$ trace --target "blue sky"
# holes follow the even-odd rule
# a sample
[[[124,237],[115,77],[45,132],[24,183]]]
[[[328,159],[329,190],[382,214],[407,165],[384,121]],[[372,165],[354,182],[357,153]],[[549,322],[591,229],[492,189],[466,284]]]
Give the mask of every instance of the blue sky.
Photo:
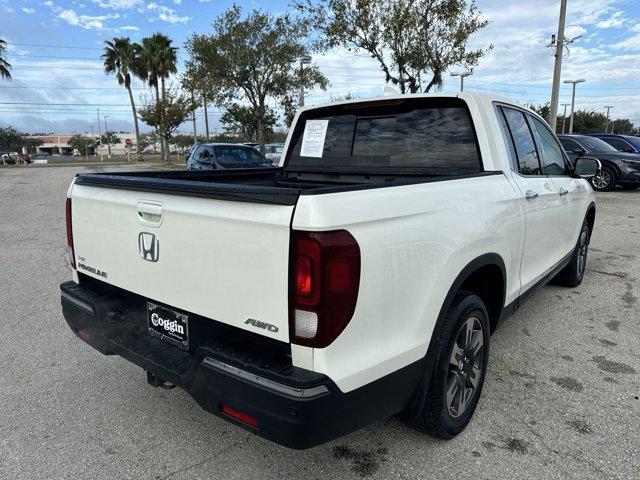
[[[190,34],[210,32],[213,19],[234,3],[227,0],[0,0],[0,37],[8,42],[8,60],[14,65],[12,82],[0,82],[0,125],[12,125],[24,131],[64,132],[87,131],[96,124],[96,107],[107,115],[110,129],[131,130],[132,124],[126,91],[118,87],[114,78],[103,75],[99,58],[104,40],[119,36],[128,36],[136,41],[156,31],[168,34],[180,49],[180,60],[184,59],[184,42]],[[578,85],[577,107],[604,111],[603,105],[613,105],[611,116],[629,118],[640,127],[640,3],[636,0],[568,0],[567,36],[583,36],[570,47],[570,54],[563,63],[563,78],[585,78],[588,82]],[[478,7],[491,24],[472,39],[472,47],[494,44],[494,49],[486,56],[465,83],[465,89],[498,93],[525,103],[543,103],[549,100],[553,61],[550,49],[545,47],[556,28],[560,0],[532,0],[525,2],[501,0],[478,0]],[[384,86],[384,79],[376,64],[365,55],[337,50],[313,57],[332,83],[327,92],[311,91],[307,99],[307,104],[319,104],[346,93],[366,97],[380,94]],[[288,9],[288,1],[242,2],[244,9],[256,8],[278,13]],[[446,74],[443,91],[457,90],[458,80]],[[219,129],[217,109],[210,108],[212,130]],[[564,84],[561,89],[561,103],[570,101],[570,88]],[[145,86],[136,81],[135,94],[137,100],[147,92]],[[197,115],[199,132],[203,130],[204,119],[201,110]]]

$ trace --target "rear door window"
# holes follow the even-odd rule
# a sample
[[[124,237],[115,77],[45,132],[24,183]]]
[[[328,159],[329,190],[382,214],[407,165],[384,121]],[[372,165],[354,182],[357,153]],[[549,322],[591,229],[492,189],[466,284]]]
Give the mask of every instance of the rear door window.
[[[520,111],[515,109],[502,107],[513,138],[518,158],[519,170],[522,175],[543,175],[533,137],[525,118],[524,114]]]
[[[288,168],[319,169],[383,170],[389,172],[410,170],[436,174],[465,174],[481,172],[482,167],[473,125],[465,103],[458,99],[420,99],[394,100],[364,104],[348,104],[310,111],[302,115],[293,133],[291,150],[286,163]],[[317,135],[319,122],[312,123],[316,133],[313,156],[302,156],[302,144],[306,134],[306,121],[327,120],[326,133]]]

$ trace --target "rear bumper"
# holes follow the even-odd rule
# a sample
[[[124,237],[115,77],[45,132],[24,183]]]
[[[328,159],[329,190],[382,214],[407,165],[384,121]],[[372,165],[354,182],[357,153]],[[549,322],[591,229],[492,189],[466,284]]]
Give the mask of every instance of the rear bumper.
[[[190,315],[190,346],[187,352],[147,334],[144,298],[116,289],[96,284],[82,285],[67,281],[60,286],[62,307],[65,319],[77,336],[103,354],[120,356],[143,368],[153,375],[182,388],[205,410],[269,440],[294,449],[309,448],[344,435],[373,422],[403,411],[414,396],[424,372],[424,361],[417,362],[352,392],[342,393],[327,376],[291,366],[289,345],[273,342],[223,325],[211,320]],[[221,405],[227,405],[257,420],[258,426],[254,428],[223,413]]]

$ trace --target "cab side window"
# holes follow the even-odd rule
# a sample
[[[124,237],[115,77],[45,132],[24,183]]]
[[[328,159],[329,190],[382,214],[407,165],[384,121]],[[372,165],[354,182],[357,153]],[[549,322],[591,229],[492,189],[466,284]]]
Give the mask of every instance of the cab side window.
[[[538,119],[529,114],[529,119],[533,126],[541,153],[543,168],[546,175],[568,175],[568,170],[562,148],[550,130]]]
[[[519,171],[522,175],[544,175],[538,157],[538,155],[531,131],[523,113],[519,110],[503,107],[503,111],[513,139],[518,159]]]
[[[509,159],[510,166],[513,171],[519,172],[518,161],[512,136],[503,113],[502,108],[496,106],[496,115],[501,129],[502,135],[506,145]]]

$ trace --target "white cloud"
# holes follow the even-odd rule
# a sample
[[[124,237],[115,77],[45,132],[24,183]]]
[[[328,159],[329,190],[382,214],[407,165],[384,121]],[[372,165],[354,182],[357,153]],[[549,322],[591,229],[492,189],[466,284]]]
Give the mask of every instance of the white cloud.
[[[23,7],[22,10],[24,13],[31,14],[35,13],[35,9],[31,8]]]
[[[605,19],[601,20],[596,23],[596,27],[604,29],[609,28],[614,28],[619,27],[623,25],[625,21],[624,13],[620,11],[616,11],[609,17]]]
[[[91,0],[96,4],[103,8],[120,9],[130,9],[142,6],[144,4],[142,0]]]
[[[618,49],[631,50],[640,51],[640,33],[639,35],[635,35],[628,38],[622,41],[612,45],[612,47]]]
[[[71,25],[80,27],[88,30],[92,29],[101,30],[105,29],[104,20],[120,18],[118,14],[95,16],[79,15],[72,9],[66,9],[59,13],[58,17]]]
[[[118,30],[131,31],[135,31],[137,32],[141,30],[136,26],[130,25],[125,25],[127,26],[118,27]]]
[[[186,23],[190,20],[188,16],[180,16],[171,8],[152,2],[146,5],[148,9],[157,13],[157,18],[168,23],[175,24],[182,23],[182,24]]]
[[[173,3],[176,5],[180,5],[182,1],[183,0],[173,0]]]

